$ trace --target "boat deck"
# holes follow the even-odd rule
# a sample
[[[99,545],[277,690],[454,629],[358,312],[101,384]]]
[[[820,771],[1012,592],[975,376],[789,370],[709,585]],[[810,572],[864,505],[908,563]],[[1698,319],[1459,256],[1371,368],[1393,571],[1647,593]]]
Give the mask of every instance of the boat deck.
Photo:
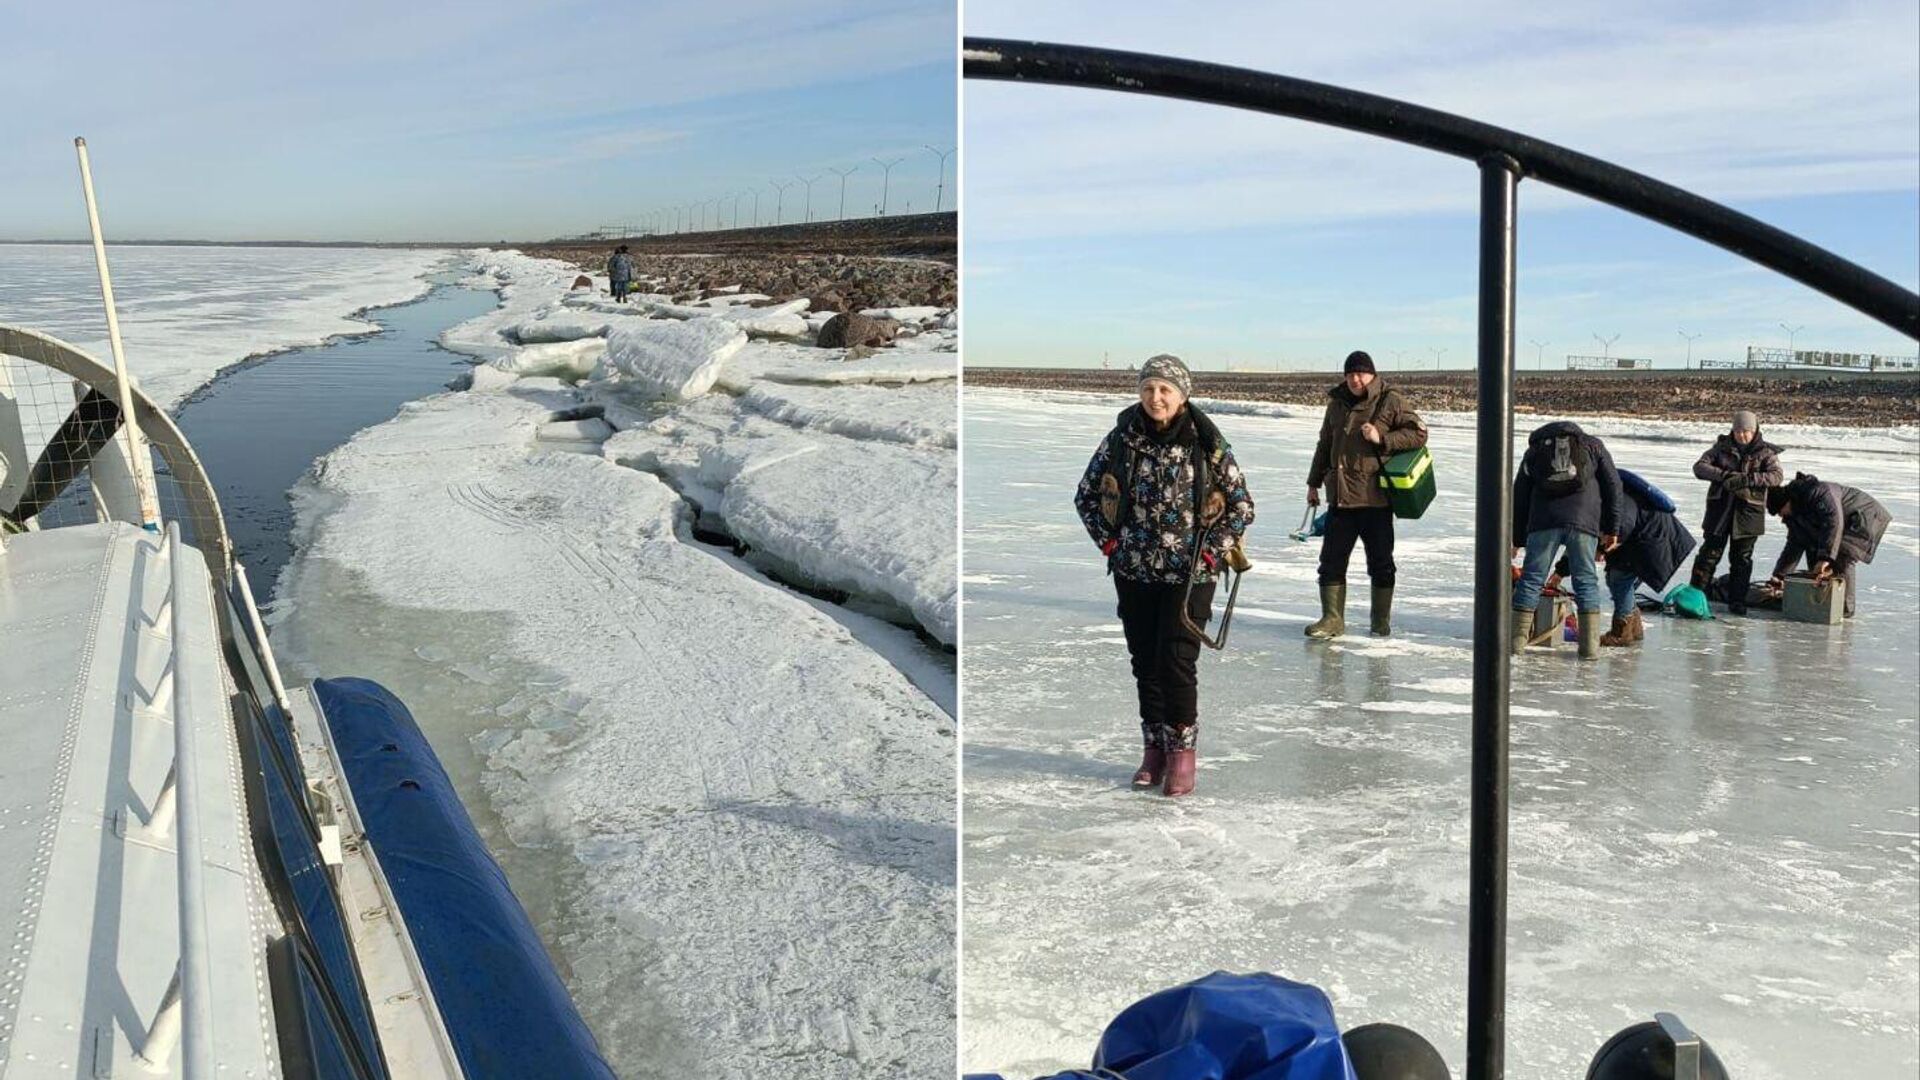
[[[103,523],[7,537],[0,551],[0,884],[0,904],[19,914],[0,964],[0,1078],[143,1075],[137,1059],[180,965],[183,902],[206,925],[207,1000],[187,1003],[188,1018],[204,1003],[209,1061],[222,1077],[266,1077],[280,1074],[263,946],[281,929],[254,860],[230,700],[234,689],[221,657],[217,597],[202,559],[170,559],[163,539],[123,523]],[[176,701],[191,701],[196,797],[178,813],[196,815],[202,855],[199,894],[183,899],[173,803]],[[182,1049],[177,1042],[167,1049],[166,1072],[181,1076]],[[176,640],[171,603],[185,605],[179,631],[188,640]]]

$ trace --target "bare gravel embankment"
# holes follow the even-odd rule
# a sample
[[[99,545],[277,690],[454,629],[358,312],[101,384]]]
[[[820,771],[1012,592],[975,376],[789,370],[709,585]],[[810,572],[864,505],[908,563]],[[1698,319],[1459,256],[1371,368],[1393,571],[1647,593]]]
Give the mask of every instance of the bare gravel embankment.
[[[802,296],[814,299],[813,310],[843,310],[924,305],[951,308],[957,303],[956,246],[957,215],[946,213],[714,231],[602,241],[587,246],[576,242],[518,245],[527,254],[564,260],[593,273],[602,273],[617,243],[629,245],[639,276],[664,279],[658,291],[688,293],[732,284],[782,300]]]

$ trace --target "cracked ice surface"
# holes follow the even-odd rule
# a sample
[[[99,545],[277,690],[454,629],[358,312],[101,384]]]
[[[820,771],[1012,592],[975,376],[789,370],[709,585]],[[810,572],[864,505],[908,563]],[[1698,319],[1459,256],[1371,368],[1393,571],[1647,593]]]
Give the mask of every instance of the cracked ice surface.
[[[1299,627],[1316,613],[1314,545],[1293,542],[1319,412],[1220,416],[1261,510],[1229,649],[1202,658],[1199,791],[1177,803],[1126,788],[1139,751],[1133,695],[1109,581],[1069,504],[1073,486],[1124,398],[970,390],[967,403],[964,1065],[1023,1077],[1084,1064],[1104,1024],[1134,999],[1218,968],[1273,971],[1326,987],[1344,1028],[1376,1020],[1407,1024],[1433,1040],[1460,1076],[1464,1041],[1471,638],[1472,417],[1431,417],[1440,497],[1422,521],[1398,523],[1396,637],[1366,638],[1364,559],[1355,551],[1347,638],[1309,645]],[[1875,564],[1861,569],[1859,618],[1831,629],[1766,617],[1698,623],[1650,617],[1645,645],[1580,665],[1569,647],[1518,660],[1513,678],[1508,1060],[1513,1077],[1578,1077],[1607,1035],[1662,1008],[1678,1012],[1744,1080],[1830,1076],[1835,1061],[1863,1080],[1910,1078],[1920,1066],[1920,695],[1913,633],[1920,600],[1920,494],[1913,443],[1895,432],[1770,433],[1788,467],[1863,487],[1895,516]],[[1690,529],[1697,527],[1705,493],[1690,467],[1718,426],[1582,421],[1617,458],[1673,494]],[[1782,547],[1777,521],[1756,554],[1763,573]]]
[[[442,336],[501,363],[482,390],[423,399],[327,456],[295,492],[299,552],[281,582],[273,640],[293,669],[378,678],[410,704],[529,911],[615,1070],[627,1077],[942,1076],[953,1062],[953,661],[898,627],[793,592],[728,553],[693,541],[688,505],[661,476],[625,467],[594,451],[612,425],[714,408],[730,398],[606,409],[607,420],[573,419],[587,395],[561,378],[514,376],[516,348],[500,335],[566,288],[572,269],[500,253],[485,256],[494,278],[515,283],[501,310]],[[946,556],[952,560],[952,454],[919,479],[946,485]],[[745,414],[809,447],[854,441]],[[832,493],[854,522],[864,522],[860,493]],[[914,448],[877,440],[856,445],[896,456]]]
[[[604,452],[615,461],[663,474],[721,518],[732,535],[792,566],[811,583],[889,597],[908,611],[937,641],[953,643],[958,568],[953,543],[956,520],[957,460],[953,451],[857,439],[776,422],[723,398],[707,397],[643,426],[623,431],[607,441]]]

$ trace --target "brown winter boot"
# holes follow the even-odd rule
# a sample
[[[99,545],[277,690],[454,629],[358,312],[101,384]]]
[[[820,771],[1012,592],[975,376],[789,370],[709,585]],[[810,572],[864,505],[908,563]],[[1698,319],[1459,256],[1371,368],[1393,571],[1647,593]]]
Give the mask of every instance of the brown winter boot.
[[[1163,794],[1168,797],[1176,797],[1190,794],[1194,790],[1197,761],[1197,751],[1192,749],[1168,751]]]
[[[1631,619],[1615,616],[1608,632],[1600,637],[1600,645],[1607,647],[1624,647],[1632,644],[1633,640],[1632,634]]]
[[[1603,642],[1602,621],[1605,617],[1602,612],[1580,612],[1577,617],[1578,635],[1578,655],[1581,660],[1598,660]]]
[[[1370,634],[1377,637],[1385,637],[1391,635],[1391,612],[1393,593],[1393,587],[1375,587],[1371,588]]]
[[[1161,747],[1149,745],[1145,747],[1141,765],[1132,778],[1132,786],[1139,788],[1148,788],[1158,785],[1161,781],[1166,762],[1165,752]]]
[[[1319,593],[1322,615],[1319,620],[1308,625],[1304,631],[1306,636],[1317,639],[1329,639],[1338,637],[1345,632],[1344,611],[1347,585],[1343,584],[1319,586]]]
[[[1640,611],[1636,608],[1627,618],[1628,628],[1633,642],[1637,643],[1645,641],[1644,622]]]

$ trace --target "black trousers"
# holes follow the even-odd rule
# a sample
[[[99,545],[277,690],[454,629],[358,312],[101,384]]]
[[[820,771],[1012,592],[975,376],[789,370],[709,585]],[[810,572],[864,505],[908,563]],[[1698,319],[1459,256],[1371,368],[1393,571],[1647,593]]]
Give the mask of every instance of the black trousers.
[[[1728,534],[1704,537],[1691,572],[1691,583],[1704,591],[1712,582],[1723,554],[1730,549],[1731,555],[1729,565],[1730,577],[1724,599],[1731,605],[1744,608],[1751,584],[1753,569],[1753,552],[1758,538],[1752,536],[1733,538]]]
[[[1197,660],[1201,645],[1178,621],[1186,586],[1136,582],[1116,575],[1114,579],[1118,597],[1118,613],[1123,625],[1137,690],[1144,743],[1169,750],[1194,749],[1197,736]],[[1210,618],[1214,584],[1195,585],[1187,613],[1193,622],[1204,629]]]
[[[1329,512],[1320,556],[1318,580],[1321,585],[1345,584],[1348,565],[1356,541],[1364,543],[1369,577],[1376,588],[1394,588],[1396,568],[1392,558],[1395,540],[1392,509],[1366,507],[1347,509],[1335,507]]]

